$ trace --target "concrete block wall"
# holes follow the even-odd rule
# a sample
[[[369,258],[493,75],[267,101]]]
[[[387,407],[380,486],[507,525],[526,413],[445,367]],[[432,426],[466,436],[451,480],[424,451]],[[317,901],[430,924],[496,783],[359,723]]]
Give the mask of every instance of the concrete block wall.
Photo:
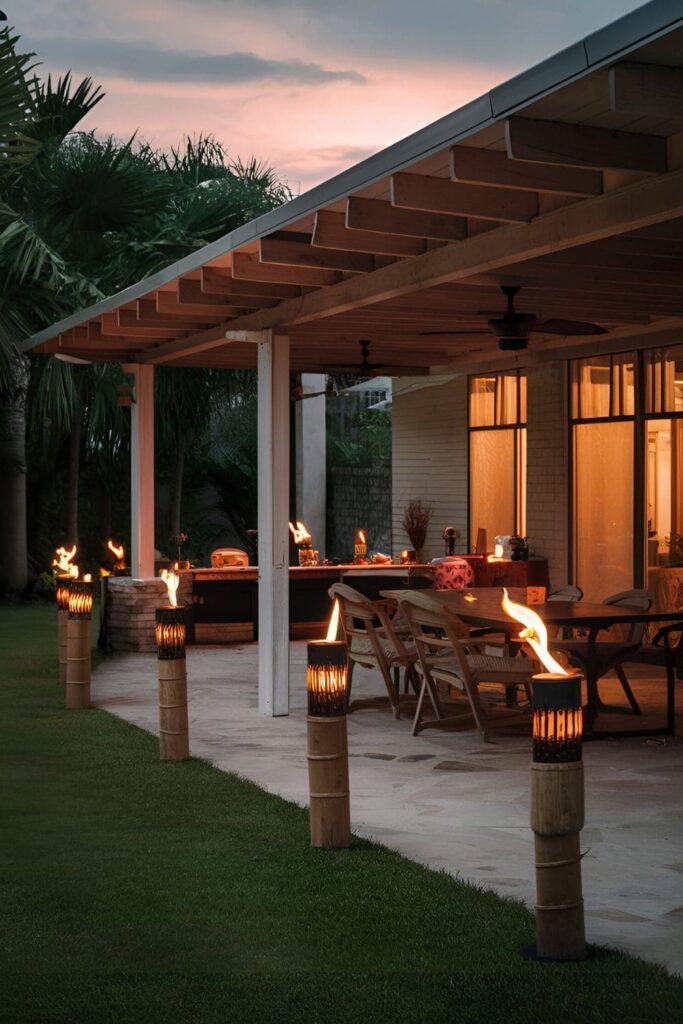
[[[353,548],[356,531],[361,528],[366,530],[370,552],[376,549],[389,554],[391,525],[391,469],[387,466],[365,467],[348,466],[337,466],[330,469],[327,479],[327,552],[329,556],[349,560],[353,559]],[[318,547],[318,537],[313,534],[314,545]]]
[[[527,521],[526,530],[533,554],[548,558],[551,588],[559,588],[568,582],[569,518],[569,436],[567,398],[566,363],[559,361],[530,366],[527,371],[528,382],[527,393],[528,410],[527,451]]]
[[[420,499],[432,506],[433,513],[425,548],[426,560],[443,555],[444,545],[441,535],[445,525],[456,525],[462,534],[456,550],[462,552],[467,550],[468,466],[467,409],[467,377],[460,377],[435,386],[422,387],[394,394],[392,412],[393,432],[392,509],[392,543],[394,556],[410,544],[401,524],[406,506],[411,499]]]
[[[158,578],[135,579],[128,577],[108,577],[108,597],[106,618],[107,640],[108,646],[114,651],[154,652],[156,648],[155,641],[155,610],[167,602],[165,584]],[[192,576],[181,574],[177,597],[180,603],[191,604],[192,586]]]

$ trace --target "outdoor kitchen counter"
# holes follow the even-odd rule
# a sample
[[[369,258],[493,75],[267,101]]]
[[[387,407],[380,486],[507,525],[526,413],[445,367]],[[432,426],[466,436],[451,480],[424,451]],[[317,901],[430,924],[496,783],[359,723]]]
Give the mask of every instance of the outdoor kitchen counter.
[[[198,643],[221,643],[250,641],[258,638],[258,566],[235,566],[235,567],[181,569],[180,577],[192,580],[191,597],[188,619],[188,641]],[[382,589],[398,585],[401,578],[407,583],[420,577],[429,579],[433,566],[414,564],[384,564],[290,567],[290,639],[315,639],[324,637],[331,609],[328,591],[332,584],[343,579],[372,599],[377,598]]]

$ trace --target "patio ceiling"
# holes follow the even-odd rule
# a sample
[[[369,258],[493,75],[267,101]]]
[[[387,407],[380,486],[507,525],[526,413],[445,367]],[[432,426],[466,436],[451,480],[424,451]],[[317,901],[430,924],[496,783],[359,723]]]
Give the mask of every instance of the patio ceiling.
[[[389,149],[137,285],[38,334],[24,347],[90,361],[119,361],[187,366],[256,367],[256,349],[236,332],[270,330],[290,336],[292,370],[313,371],[360,360],[359,339],[371,340],[371,361],[386,364],[378,371],[386,375],[442,373],[500,356],[481,311],[504,310],[501,284],[523,285],[517,306],[542,320],[558,318],[596,322],[613,337],[683,324],[683,20],[678,3],[653,2]],[[534,350],[557,346],[557,340],[538,332],[532,339]]]

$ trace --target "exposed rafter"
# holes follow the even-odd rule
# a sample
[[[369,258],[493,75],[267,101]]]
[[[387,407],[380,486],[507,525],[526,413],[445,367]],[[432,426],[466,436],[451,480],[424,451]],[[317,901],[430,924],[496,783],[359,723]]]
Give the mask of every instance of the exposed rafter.
[[[331,271],[343,271],[357,273],[368,273],[376,268],[372,256],[364,253],[339,250],[335,249],[317,250],[312,247],[309,242],[291,241],[279,238],[262,238],[259,244],[259,253],[261,261],[266,263],[283,264],[289,266]]]
[[[600,194],[602,190],[602,177],[600,171],[526,163],[510,160],[505,152],[479,149],[462,145],[453,147],[451,151],[451,177],[458,182],[569,196],[584,197]]]
[[[311,286],[317,288],[336,284],[342,281],[342,274],[337,271],[329,270],[312,269],[275,263],[266,263],[246,253],[236,252],[232,256],[233,264],[233,278],[242,280]]]
[[[661,174],[667,171],[667,148],[666,139],[658,136],[573,124],[516,117],[506,120],[506,142],[508,156],[512,159],[544,164],[640,172],[652,174]]]
[[[395,208],[389,202],[352,196],[348,199],[346,213],[346,225],[350,228],[412,238],[454,241],[467,237],[467,220],[462,217]]]
[[[393,206],[437,213],[445,213],[511,223],[529,222],[538,212],[538,201],[536,195],[525,192],[455,183],[447,179],[399,172],[391,177],[391,200]]]
[[[425,252],[427,247],[425,240],[421,239],[364,230],[347,228],[345,214],[322,210],[316,214],[312,243],[315,248],[338,249],[369,254],[378,254],[394,256],[415,256]]]

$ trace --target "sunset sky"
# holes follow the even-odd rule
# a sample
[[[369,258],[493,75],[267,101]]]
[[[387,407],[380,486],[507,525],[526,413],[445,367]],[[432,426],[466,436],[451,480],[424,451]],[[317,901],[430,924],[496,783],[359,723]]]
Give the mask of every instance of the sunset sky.
[[[34,50],[42,63],[42,75],[72,69],[76,77],[92,75],[108,94],[83,126],[126,138],[134,132],[157,147],[168,147],[189,133],[211,132],[228,145],[232,155],[246,159],[254,154],[274,166],[296,191],[302,191],[452,110],[519,71],[640,5],[632,0],[290,0],[20,0],[5,0],[2,6],[22,38],[23,49]]]

